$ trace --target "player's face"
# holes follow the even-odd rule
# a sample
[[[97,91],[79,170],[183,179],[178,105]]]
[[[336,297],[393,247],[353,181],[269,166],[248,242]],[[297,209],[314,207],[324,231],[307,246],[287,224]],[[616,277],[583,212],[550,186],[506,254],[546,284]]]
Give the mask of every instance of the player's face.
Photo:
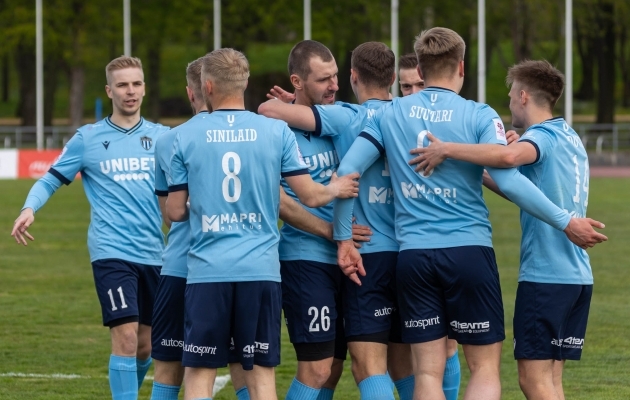
[[[310,61],[310,68],[311,72],[304,82],[304,93],[306,97],[313,105],[320,104],[333,104],[335,100],[335,93],[339,90],[338,83],[338,69],[334,59],[328,62],[324,62],[320,57],[313,57]]]
[[[523,115],[523,108],[521,104],[521,90],[520,85],[514,82],[509,92],[510,102],[509,107],[511,112],[512,118],[512,126],[516,128],[521,128],[524,126]]]
[[[115,70],[110,73],[110,81],[106,87],[107,96],[112,100],[114,111],[123,116],[133,116],[139,112],[143,98],[145,94],[145,89],[144,78],[142,70],[138,68],[124,68],[126,69]]]
[[[417,71],[414,67],[413,69],[399,69],[399,81],[402,95],[405,96],[416,93],[424,89],[424,81],[420,77]]]

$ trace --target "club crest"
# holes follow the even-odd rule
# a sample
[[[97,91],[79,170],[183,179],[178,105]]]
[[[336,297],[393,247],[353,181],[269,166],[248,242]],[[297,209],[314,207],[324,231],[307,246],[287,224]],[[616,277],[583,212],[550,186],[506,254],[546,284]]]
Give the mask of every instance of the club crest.
[[[150,137],[144,136],[140,138],[140,139],[142,147],[146,150],[150,150],[152,146],[152,140]]]

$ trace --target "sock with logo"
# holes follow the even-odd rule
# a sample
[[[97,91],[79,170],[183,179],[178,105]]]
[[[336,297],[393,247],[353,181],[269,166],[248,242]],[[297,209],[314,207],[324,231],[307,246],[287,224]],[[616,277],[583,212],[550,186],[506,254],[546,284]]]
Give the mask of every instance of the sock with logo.
[[[150,367],[152,362],[152,358],[150,356],[149,358],[145,360],[141,360],[136,358],[137,373],[138,387],[138,391],[142,385],[143,382],[147,372]]]
[[[391,380],[388,375],[373,375],[361,381],[358,385],[361,400],[394,400],[394,395],[391,386]]]
[[[180,389],[180,386],[175,386],[163,384],[154,381],[153,384],[152,392],[150,400],[177,400]]]
[[[460,386],[461,374],[460,364],[458,356],[458,351],[456,351],[454,355],[447,359],[444,373],[443,382],[443,391],[447,400],[455,400],[458,398],[459,386]]]
[[[316,400],[331,400],[333,399],[334,391],[333,389],[325,388],[321,388],[317,397]]]
[[[109,382],[113,400],[136,400],[138,396],[138,387],[137,374],[136,357],[125,357],[113,355],[110,355],[109,368]]]
[[[400,400],[412,400],[414,391],[415,381],[414,374],[396,381],[394,381]]]
[[[250,398],[248,390],[246,386],[243,386],[243,387],[237,390],[236,391],[236,395],[238,400],[250,400]]]
[[[285,400],[316,400],[321,389],[316,389],[305,385],[297,380],[297,378],[294,378],[290,386],[286,396]]]

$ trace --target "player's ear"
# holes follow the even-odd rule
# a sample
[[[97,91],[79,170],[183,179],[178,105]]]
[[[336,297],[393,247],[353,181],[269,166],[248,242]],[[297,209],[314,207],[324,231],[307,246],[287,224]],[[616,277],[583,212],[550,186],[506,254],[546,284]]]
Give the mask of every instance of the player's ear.
[[[109,99],[110,98],[111,100],[112,96],[112,91],[109,85],[106,85],[105,88],[106,93]]]
[[[396,73],[394,72],[390,81],[389,86],[392,86],[394,83],[396,79]]]
[[[424,81],[425,80],[422,72],[419,65],[416,68],[417,71],[420,78],[420,79]]]
[[[190,87],[186,86],[186,90],[188,98],[191,103],[194,103],[195,101],[194,93],[192,89]]]
[[[290,79],[291,83],[296,90],[302,90],[303,88],[303,83],[300,77],[296,74],[292,74],[290,77]]]
[[[458,69],[459,75],[460,77],[464,77],[465,70],[464,65],[464,60],[462,60],[459,62]]]
[[[355,70],[351,68],[350,71],[350,78],[352,83],[356,84],[358,81],[358,72]]]

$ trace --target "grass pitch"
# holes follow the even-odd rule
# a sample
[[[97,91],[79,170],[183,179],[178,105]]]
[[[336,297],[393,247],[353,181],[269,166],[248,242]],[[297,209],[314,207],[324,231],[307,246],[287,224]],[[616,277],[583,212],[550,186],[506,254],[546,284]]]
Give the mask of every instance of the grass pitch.
[[[109,399],[107,368],[110,347],[108,330],[101,325],[99,304],[95,293],[86,245],[86,234],[89,221],[89,209],[80,181],[60,190],[38,214],[31,232],[37,239],[26,248],[17,245],[9,235],[13,223],[33,181],[0,181],[0,226],[4,232],[0,247],[0,399]],[[564,378],[565,391],[567,399],[630,399],[630,347],[626,342],[626,334],[630,331],[628,253],[628,238],[630,234],[630,211],[626,199],[630,198],[630,179],[592,178],[588,216],[606,222],[609,241],[589,251],[595,277],[595,287],[582,362],[567,362]],[[505,306],[507,339],[504,346],[502,364],[503,399],[523,399],[517,383],[516,364],[512,357],[511,324],[518,271],[520,231],[517,207],[491,194],[486,194],[494,230],[494,244],[501,276]],[[296,361],[285,330],[283,330],[282,364],[277,370],[277,385],[280,398],[284,397],[296,369]],[[335,395],[336,399],[358,399],[359,395],[350,373],[348,360],[344,374]],[[216,400],[237,399],[229,385],[216,396]],[[140,394],[141,399],[149,399],[151,382],[146,380]],[[461,350],[462,388],[466,385],[468,374]],[[40,374],[45,376],[18,377],[10,374]],[[53,379],[52,374],[64,374]]]

